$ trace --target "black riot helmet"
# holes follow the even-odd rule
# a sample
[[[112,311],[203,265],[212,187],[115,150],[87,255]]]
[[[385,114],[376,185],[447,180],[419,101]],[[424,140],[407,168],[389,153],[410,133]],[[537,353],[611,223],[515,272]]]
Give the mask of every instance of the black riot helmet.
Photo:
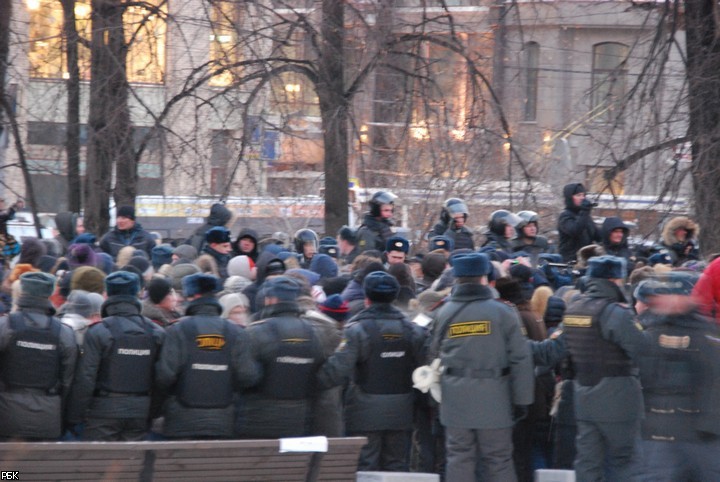
[[[496,210],[491,214],[488,226],[490,231],[500,236],[505,236],[505,226],[509,225],[515,228],[520,220],[520,218],[511,212],[504,210]]]
[[[394,205],[394,203],[397,198],[397,196],[390,192],[386,191],[379,191],[373,194],[369,202],[370,215],[374,217],[381,217],[381,207],[384,205]]]
[[[519,222],[515,226],[518,235],[522,235],[522,230],[526,225],[534,222],[539,231],[539,222],[538,224],[539,217],[536,212],[527,210],[523,210],[515,214],[519,218]]]
[[[301,254],[304,252],[303,247],[307,244],[311,244],[315,247],[315,251],[317,251],[319,243],[317,234],[313,230],[309,229],[300,229],[295,233],[294,238],[294,244],[296,252]]]
[[[459,198],[449,198],[444,202],[443,207],[441,213],[441,221],[446,224],[450,223],[455,215],[459,214],[463,214],[466,221],[469,211],[467,206],[463,200]]]

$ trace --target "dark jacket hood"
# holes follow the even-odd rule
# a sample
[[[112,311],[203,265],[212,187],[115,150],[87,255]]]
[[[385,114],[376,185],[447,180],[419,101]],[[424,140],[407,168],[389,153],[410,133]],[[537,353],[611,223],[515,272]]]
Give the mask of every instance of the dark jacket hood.
[[[585,187],[580,183],[571,183],[564,186],[563,190],[563,194],[566,208],[572,210],[577,210],[577,206],[574,205],[572,196],[579,192],[586,192]]]
[[[621,218],[617,217],[607,217],[604,221],[602,227],[602,239],[604,245],[610,245],[609,238],[611,232],[615,229],[619,228],[623,229],[623,241],[619,244],[626,247],[628,243],[627,238],[629,233],[629,229],[624,223]]]
[[[222,204],[217,203],[212,205],[210,211],[209,215],[206,220],[207,224],[214,226],[224,226],[232,217],[232,213],[226,206]]]
[[[70,243],[76,236],[76,221],[78,217],[77,213],[67,212],[59,212],[55,218],[55,224],[61,236]]]

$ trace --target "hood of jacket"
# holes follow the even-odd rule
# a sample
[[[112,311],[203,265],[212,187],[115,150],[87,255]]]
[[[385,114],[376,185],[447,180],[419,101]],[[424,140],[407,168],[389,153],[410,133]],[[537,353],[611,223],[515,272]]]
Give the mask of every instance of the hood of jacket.
[[[76,213],[68,212],[60,212],[55,216],[55,221],[58,231],[63,238],[69,242],[73,240],[76,236],[76,223],[78,216]]]
[[[604,245],[609,246],[610,244],[609,238],[612,231],[620,227],[623,231],[623,238],[619,246],[627,246],[628,242],[629,229],[624,223],[622,219],[618,217],[606,217],[602,225],[602,239]]]
[[[699,234],[700,230],[699,226],[693,221],[687,217],[683,216],[675,217],[666,222],[665,226],[663,227],[662,238],[664,245],[671,246],[680,242],[679,241],[675,234],[675,231],[680,228],[685,228],[687,231],[687,241],[696,240]]]
[[[579,192],[586,192],[586,190],[582,183],[571,183],[564,186],[563,191],[563,195],[566,208],[573,211],[577,211],[578,207],[574,205],[573,199],[573,195]]]
[[[225,205],[218,203],[212,205],[210,211],[209,215],[206,220],[207,224],[214,226],[224,226],[232,217],[232,213]]]

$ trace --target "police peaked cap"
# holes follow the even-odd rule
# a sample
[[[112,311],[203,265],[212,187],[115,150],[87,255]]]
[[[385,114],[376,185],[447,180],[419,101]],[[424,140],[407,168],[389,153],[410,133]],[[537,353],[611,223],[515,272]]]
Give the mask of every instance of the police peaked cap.
[[[492,265],[489,258],[485,253],[474,253],[460,254],[451,257],[453,269],[452,270],[455,277],[477,277],[489,275],[492,270]]]
[[[206,232],[205,237],[206,242],[210,244],[215,243],[222,243],[231,242],[230,231],[226,228],[221,226],[217,226],[210,229]]]
[[[400,285],[395,277],[383,271],[375,271],[368,274],[363,281],[363,288],[366,297],[372,301],[390,303],[396,299],[400,290]]]
[[[386,252],[393,251],[400,251],[407,254],[409,251],[409,244],[408,240],[398,236],[393,236],[387,240],[386,245]]]
[[[624,258],[608,255],[598,256],[593,257],[588,260],[588,267],[586,273],[587,276],[592,278],[613,279],[624,279],[626,276],[626,261]]]
[[[430,239],[429,251],[431,252],[437,249],[441,249],[445,250],[449,252],[453,250],[454,246],[454,243],[452,239],[443,235],[435,236]]]
[[[49,298],[52,294],[54,290],[56,278],[50,274],[42,272],[25,272],[20,277],[20,282],[21,292],[26,295],[44,298]]]
[[[182,286],[185,297],[190,297],[198,294],[202,295],[205,294],[214,293],[220,290],[222,286],[218,277],[207,273],[194,273],[186,276],[182,278]]]
[[[128,271],[117,271],[112,273],[105,278],[105,288],[108,296],[124,295],[129,296],[137,296],[140,290],[140,277],[135,273]]]

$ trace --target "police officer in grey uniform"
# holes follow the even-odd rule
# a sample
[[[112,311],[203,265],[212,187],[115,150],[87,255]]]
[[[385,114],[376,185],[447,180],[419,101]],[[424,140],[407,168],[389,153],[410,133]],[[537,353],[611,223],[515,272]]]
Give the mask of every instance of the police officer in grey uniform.
[[[72,380],[77,354],[77,346],[72,329],[64,325],[53,315],[55,311],[48,299],[54,289],[55,277],[45,273],[31,272],[23,274],[20,278],[21,293],[17,303],[19,310],[0,319],[0,439],[46,440],[59,438],[62,431],[62,401],[66,397]]]
[[[318,376],[321,386],[327,387],[339,385],[351,379],[353,383],[347,389],[345,401],[346,432],[351,435],[366,436],[369,442],[361,449],[358,467],[360,471],[407,471],[410,435],[412,427],[414,395],[412,385],[412,371],[424,361],[425,332],[422,328],[408,321],[404,314],[392,305],[400,290],[399,282],[389,273],[378,271],[369,274],[364,278],[363,287],[368,307],[351,319],[344,333],[344,340],[336,352],[323,366]]]
[[[442,368],[440,382],[442,397],[440,408],[440,420],[446,430],[446,444],[447,460],[446,479],[450,481],[466,481],[477,480],[505,482],[516,480],[512,457],[512,429],[514,421],[525,416],[534,396],[534,382],[533,363],[529,347],[521,331],[521,322],[516,309],[494,299],[486,278],[492,269],[488,256],[480,252],[452,256],[453,273],[457,280],[449,300],[436,312],[430,351],[431,358],[440,356]]]
[[[82,438],[88,440],[115,441],[130,441],[141,440],[148,430],[154,374],[154,365],[165,335],[161,327],[141,315],[141,305],[137,297],[140,290],[140,279],[134,272],[118,271],[109,275],[105,280],[105,286],[108,297],[101,309],[103,321],[90,327],[85,338],[84,350],[77,367],[68,410],[68,422],[72,426],[85,422]]]
[[[643,400],[637,367],[633,360],[645,347],[645,338],[635,321],[633,311],[625,305],[625,295],[621,289],[626,273],[624,259],[612,256],[592,257],[588,262],[586,290],[578,299],[569,305],[563,318],[562,328],[575,370],[574,397],[577,426],[575,470],[579,481],[613,480],[628,481],[637,478],[639,453],[637,443],[643,411]]]
[[[156,367],[156,382],[159,388],[170,395],[165,405],[163,435],[174,438],[230,438],[234,436],[236,390],[241,387],[254,385],[259,380],[259,371],[252,360],[249,336],[245,330],[221,317],[222,307],[213,295],[222,288],[219,278],[204,272],[183,277],[183,293],[189,301],[186,311],[186,315],[167,329],[166,336]]]

